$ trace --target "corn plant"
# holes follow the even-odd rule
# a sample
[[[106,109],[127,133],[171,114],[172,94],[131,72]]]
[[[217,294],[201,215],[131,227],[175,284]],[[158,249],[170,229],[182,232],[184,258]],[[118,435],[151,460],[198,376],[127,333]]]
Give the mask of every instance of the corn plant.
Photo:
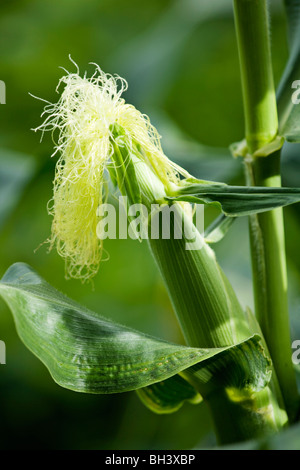
[[[292,357],[287,292],[283,207],[300,201],[300,188],[281,187],[280,156],[285,141],[300,142],[299,110],[292,100],[292,85],[300,76],[300,0],[285,0],[289,28],[291,53],[276,96],[274,86],[270,47],[270,28],[266,0],[234,0],[233,4],[240,65],[245,121],[245,139],[231,146],[233,156],[239,159],[245,170],[245,186],[230,186],[221,182],[198,180],[164,154],[158,132],[148,118],[121,97],[127,86],[126,80],[105,73],[96,64],[93,76],[80,76],[79,70],[62,77],[59,84],[60,99],[54,104],[48,103],[44,110],[44,120],[38,130],[52,131],[56,140],[54,155],[58,155],[49,212],[52,216],[52,228],[49,242],[65,260],[66,275],[86,282],[97,274],[104,253],[107,200],[113,195],[122,196],[128,224],[140,239],[147,243],[162,276],[185,340],[185,345],[173,344],[120,325],[85,308],[56,290],[25,263],[17,263],[9,268],[1,281],[0,292],[12,311],[18,333],[25,344],[45,365],[58,384],[72,391],[99,394],[135,391],[143,403],[155,413],[173,413],[187,401],[197,406],[202,401],[209,407],[219,444],[266,438],[299,420],[299,399]],[[232,223],[239,217],[249,217],[255,311],[244,311],[232,286],[217,261],[212,245],[230,234]],[[202,234],[196,225],[195,212],[200,205],[213,205],[219,209],[220,215]],[[139,224],[134,220],[132,208],[139,206]],[[168,237],[164,232],[162,220],[168,214]]]

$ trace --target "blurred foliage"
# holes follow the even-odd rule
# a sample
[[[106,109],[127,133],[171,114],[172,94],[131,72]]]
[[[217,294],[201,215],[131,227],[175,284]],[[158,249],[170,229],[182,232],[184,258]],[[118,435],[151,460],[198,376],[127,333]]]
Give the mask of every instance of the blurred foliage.
[[[149,115],[163,137],[162,142],[166,153],[200,178],[218,180],[233,184],[243,184],[241,162],[230,158],[228,145],[243,138],[243,115],[239,71],[231,2],[222,0],[155,0],[143,2],[136,0],[2,0],[0,8],[1,76],[7,87],[7,104],[0,107],[0,213],[1,221],[0,244],[1,276],[12,262],[21,261],[29,263],[52,285],[83,304],[105,316],[142,331],[176,342],[183,342],[165,289],[145,243],[129,240],[109,241],[105,244],[110,260],[103,263],[93,286],[65,280],[63,262],[55,252],[47,254],[47,245],[43,243],[49,235],[51,220],[47,214],[46,205],[51,197],[55,158],[50,159],[53,145],[50,134],[44,136],[43,142],[31,129],[39,125],[43,103],[31,97],[28,92],[50,101],[58,100],[55,89],[62,72],[59,65],[73,72],[74,67],[68,58],[69,53],[83,71],[93,69],[89,62],[96,62],[107,72],[120,74],[129,81],[127,100]],[[70,392],[54,384],[46,369],[22,344],[16,334],[11,314],[1,300],[0,307],[0,339],[7,343],[7,364],[0,367],[0,448],[5,449],[178,449],[211,446],[215,444],[210,418],[205,405],[186,405],[173,415],[159,416],[152,413],[141,404],[135,393],[107,396],[84,395]],[[253,306],[247,228],[247,220],[236,221],[228,235],[216,246],[217,256],[236,290],[243,305]],[[300,265],[298,254],[299,226],[299,205],[286,209],[287,233],[293,337],[300,338],[300,324],[296,316],[300,309],[299,287]],[[287,55],[284,20],[279,0],[272,5],[272,44],[275,79],[278,83]],[[297,146],[284,151],[283,168],[285,184],[299,184],[299,152]],[[218,213],[214,208],[205,210],[205,220],[208,225]]]

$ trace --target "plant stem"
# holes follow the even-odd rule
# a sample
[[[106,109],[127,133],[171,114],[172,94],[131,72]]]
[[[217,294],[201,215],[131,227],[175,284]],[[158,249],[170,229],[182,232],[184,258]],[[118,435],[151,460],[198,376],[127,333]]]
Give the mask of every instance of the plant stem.
[[[269,349],[278,378],[288,413],[292,422],[295,417],[298,405],[298,394],[295,374],[291,358],[291,344],[288,305],[288,288],[286,262],[283,212],[281,207],[277,209],[250,217],[250,239],[252,259],[253,280],[256,314]],[[277,187],[281,187],[280,166],[280,150],[274,154],[264,158],[259,158],[252,161],[246,161],[246,173],[247,183],[252,185]]]
[[[249,153],[246,159],[246,180],[248,185],[281,187],[280,169],[280,150],[266,157],[252,158],[254,152],[275,138],[278,126],[277,111],[272,68],[266,0],[234,0],[234,8],[240,63],[244,106],[246,139]],[[269,349],[272,358],[289,416],[293,418],[298,396],[295,376],[291,359],[291,346],[287,294],[287,279],[284,234],[283,209],[277,209],[250,218],[250,237],[254,291],[256,314]]]
[[[269,386],[264,389],[251,397],[246,397],[243,399],[235,399],[224,389],[211,394],[207,400],[208,405],[212,415],[218,442],[225,444],[256,438],[265,437],[279,430],[272,414],[270,403],[272,399]]]
[[[244,106],[246,137],[249,150],[252,153],[260,147],[274,139],[277,133],[278,126],[276,101],[272,70],[268,23],[267,6],[266,0],[234,0],[234,9],[241,75]]]
[[[196,233],[196,237],[201,237],[192,226],[192,222],[185,216],[185,236],[181,239],[174,239],[174,224],[177,220],[171,221],[171,239],[149,239],[150,247],[164,280],[178,320],[188,345],[201,347],[216,348],[230,344],[234,344],[257,331],[248,321],[230,284],[217,262],[213,250],[202,241],[201,248],[194,250],[186,250],[186,242],[191,239],[192,233]],[[225,388],[221,387],[213,394],[201,383],[197,382],[197,372],[195,367],[189,371],[185,371],[184,376],[197,388],[212,412],[215,429],[220,444],[239,441],[257,437],[277,431],[286,424],[287,418],[282,401],[281,394],[276,385],[276,379],[274,375],[266,388],[260,392],[249,394],[241,392],[235,395]],[[178,213],[182,213],[182,208],[175,203],[174,208]]]
[[[159,267],[167,288],[179,323],[188,346],[214,348],[232,345],[249,337],[252,333],[249,327],[243,310],[228,280],[216,260],[213,250],[205,243],[203,238],[196,229],[189,215],[186,215],[179,203],[172,206],[174,216],[170,220],[170,239],[163,239],[160,233],[159,239],[149,239],[151,250]],[[184,225],[184,233],[182,239],[177,239],[173,236],[182,220]],[[186,248],[187,240],[192,240],[194,236],[199,248],[190,250]],[[153,216],[152,223],[156,222]]]

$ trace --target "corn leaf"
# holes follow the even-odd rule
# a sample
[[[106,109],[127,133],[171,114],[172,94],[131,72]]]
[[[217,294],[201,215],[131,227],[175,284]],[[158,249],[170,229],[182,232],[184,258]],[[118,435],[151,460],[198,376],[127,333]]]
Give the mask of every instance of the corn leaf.
[[[277,96],[279,121],[279,134],[284,136],[289,142],[300,142],[300,104],[293,104],[292,97],[293,93],[296,92],[300,98],[300,93],[297,93],[297,89],[292,88],[292,85],[295,81],[300,79],[300,0],[284,0],[284,3],[287,16],[289,43],[290,54],[278,88]],[[295,87],[299,89],[299,85]]]
[[[152,411],[159,414],[168,414],[177,411],[183,404],[186,401],[196,405],[202,401],[202,397],[195,389],[195,388],[178,374],[166,380],[156,383],[136,391],[142,402]]]
[[[205,386],[209,377],[215,374],[219,375],[218,387],[223,380],[227,387],[233,379],[233,387],[242,388],[246,385],[255,390],[259,390],[270,381],[270,361],[265,355],[260,344],[260,335],[254,335],[239,344],[222,348],[205,349],[182,346],[151,337],[110,321],[72,301],[47,283],[30,267],[23,263],[16,263],[9,268],[0,283],[0,293],[12,311],[18,333],[26,346],[45,364],[54,380],[61,386],[78,392],[95,393],[115,393],[139,389],[165,380],[164,384],[152,389],[152,408],[177,409],[182,401],[196,398],[196,392],[180,378],[166,380],[189,369],[203,361],[203,368],[195,370]],[[149,389],[142,392],[145,401],[151,394]],[[206,360],[208,367],[204,368]]]
[[[235,217],[249,215],[266,211],[292,204],[300,201],[300,189],[296,188],[274,188],[260,187],[234,186],[218,183],[205,182],[200,180],[198,184],[195,179],[190,182],[186,180],[179,189],[173,191],[171,196],[164,198],[169,201],[183,201],[218,206],[226,216]]]
[[[206,229],[204,234],[205,242],[210,244],[215,243],[216,243],[222,240],[227,233],[231,226],[235,220],[235,217],[228,217],[223,214],[222,214],[214,220]]]

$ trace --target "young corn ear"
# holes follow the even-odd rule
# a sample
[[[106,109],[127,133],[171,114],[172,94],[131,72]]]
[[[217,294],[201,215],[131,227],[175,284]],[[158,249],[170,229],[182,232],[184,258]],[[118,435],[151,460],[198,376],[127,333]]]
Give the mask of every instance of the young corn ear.
[[[126,144],[130,151],[140,147],[139,157],[150,166],[165,188],[178,181],[179,173],[186,174],[186,172],[175,165],[164,154],[161,147],[159,134],[146,115],[141,114],[135,107],[126,103],[122,96],[127,87],[126,81],[120,77],[106,74],[97,66],[92,78],[80,77],[78,73],[69,73],[61,78],[58,87],[64,83],[64,89],[57,103],[47,104],[42,115],[48,116],[36,130],[58,132],[58,138],[53,155],[59,153],[53,185],[53,197],[49,204],[49,213],[53,216],[52,231],[49,241],[51,248],[55,246],[58,252],[66,261],[66,276],[87,280],[97,273],[103,250],[102,241],[97,238],[96,229],[99,220],[97,209],[103,202],[106,197],[105,172],[113,154],[118,148],[118,133],[115,132],[118,127],[126,137]]]

